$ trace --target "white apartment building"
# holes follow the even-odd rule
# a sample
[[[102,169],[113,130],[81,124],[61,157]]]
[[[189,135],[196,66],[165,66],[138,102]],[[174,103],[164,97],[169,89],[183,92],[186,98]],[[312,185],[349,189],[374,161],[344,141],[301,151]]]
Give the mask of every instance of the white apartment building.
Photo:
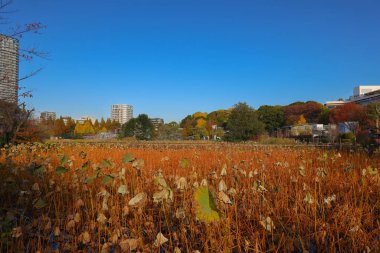
[[[123,124],[127,122],[131,119],[133,118],[133,106],[125,104],[113,104],[111,108],[111,120],[114,120],[120,123],[121,124]]]

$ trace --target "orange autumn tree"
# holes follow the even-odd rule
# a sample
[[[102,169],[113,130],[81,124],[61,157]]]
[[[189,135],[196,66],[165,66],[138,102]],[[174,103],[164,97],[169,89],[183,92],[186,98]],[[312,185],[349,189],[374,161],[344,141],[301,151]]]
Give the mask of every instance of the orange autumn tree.
[[[353,103],[348,103],[343,105],[342,105],[331,110],[330,113],[330,122],[335,123],[337,123],[355,121],[359,122],[361,125],[366,124],[367,118],[366,114],[365,109],[363,106]]]

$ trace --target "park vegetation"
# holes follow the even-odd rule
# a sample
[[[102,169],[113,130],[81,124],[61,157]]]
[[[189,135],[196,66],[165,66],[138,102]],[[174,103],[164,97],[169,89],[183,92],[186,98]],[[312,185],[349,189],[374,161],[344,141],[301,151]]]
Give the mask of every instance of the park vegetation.
[[[350,133],[341,137],[360,140],[364,143],[369,141],[369,131],[379,129],[380,104],[373,104],[366,106],[350,103],[331,109],[325,108],[322,104],[312,101],[308,102],[298,102],[285,106],[272,106],[266,105],[260,106],[257,110],[245,103],[238,103],[233,107],[226,110],[221,109],[210,113],[198,112],[187,116],[178,123],[174,122],[153,126],[147,114],[142,114],[122,125],[115,121],[101,119],[100,121],[79,123],[70,118],[59,118],[55,120],[48,119],[39,121],[30,119],[30,112],[20,107],[4,106],[8,110],[1,110],[0,115],[4,120],[0,133],[0,145],[7,143],[17,143],[47,139],[51,136],[67,139],[74,139],[108,132],[117,133],[119,138],[133,138],[139,140],[179,140],[183,139],[202,140],[215,140],[238,141],[260,140],[262,136],[268,136],[275,137],[277,132],[282,128],[288,126],[302,126],[308,124],[336,124],[344,122],[358,122],[358,127]]]

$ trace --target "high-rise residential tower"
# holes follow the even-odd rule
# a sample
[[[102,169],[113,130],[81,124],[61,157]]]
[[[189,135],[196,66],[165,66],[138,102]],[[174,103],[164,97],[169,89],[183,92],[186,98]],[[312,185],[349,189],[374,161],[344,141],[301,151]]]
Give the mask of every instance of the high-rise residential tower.
[[[111,110],[111,120],[114,120],[120,123],[121,124],[123,124],[127,122],[131,119],[133,118],[133,106],[125,104],[113,104]]]
[[[16,103],[18,102],[18,81],[19,59],[18,60],[19,53],[19,45],[18,40],[4,35],[0,35],[0,100],[3,100],[7,102]]]

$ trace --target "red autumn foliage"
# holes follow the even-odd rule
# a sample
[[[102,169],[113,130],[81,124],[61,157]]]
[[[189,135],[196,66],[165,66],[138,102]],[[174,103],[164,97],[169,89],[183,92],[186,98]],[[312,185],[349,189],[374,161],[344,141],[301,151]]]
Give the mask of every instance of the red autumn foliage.
[[[356,121],[362,124],[366,122],[367,121],[367,117],[365,112],[365,108],[363,106],[353,103],[348,103],[341,106],[335,108],[331,110],[330,115],[330,122],[335,123],[354,121]]]
[[[312,101],[308,101],[310,102],[302,103],[303,102],[298,103],[294,103],[284,107],[284,112],[285,120],[286,124],[291,125],[292,125],[296,124],[299,119],[301,115],[303,115],[308,123],[316,123],[318,120],[318,118],[321,113],[322,109],[322,105],[319,103]]]

